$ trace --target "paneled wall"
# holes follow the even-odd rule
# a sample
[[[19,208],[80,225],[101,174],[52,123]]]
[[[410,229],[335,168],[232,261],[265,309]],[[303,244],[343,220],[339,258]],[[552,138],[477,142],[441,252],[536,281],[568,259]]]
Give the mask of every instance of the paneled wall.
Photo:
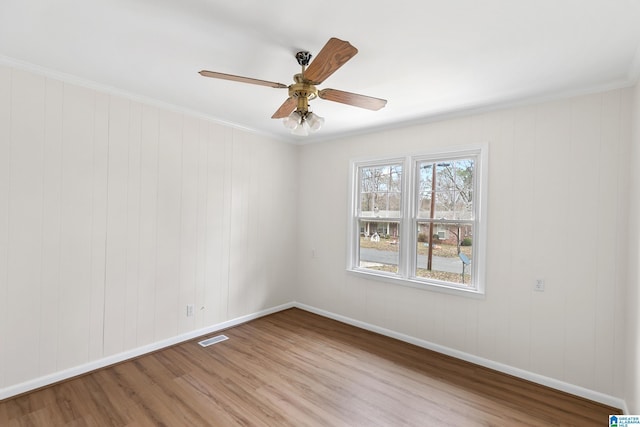
[[[616,397],[623,397],[624,359],[624,350],[624,299],[627,283],[627,234],[629,198],[630,90],[615,91],[487,113],[301,147],[300,186],[299,280],[296,300],[305,304],[489,360]],[[345,271],[349,160],[356,158],[426,152],[432,149],[486,142],[489,146],[489,187],[486,297],[477,299],[394,285],[350,275]],[[546,279],[545,292],[532,291],[536,278]]]
[[[297,147],[172,111],[0,65],[0,389],[291,301],[293,292],[297,213]],[[186,304],[195,304],[194,317],[186,317]]]

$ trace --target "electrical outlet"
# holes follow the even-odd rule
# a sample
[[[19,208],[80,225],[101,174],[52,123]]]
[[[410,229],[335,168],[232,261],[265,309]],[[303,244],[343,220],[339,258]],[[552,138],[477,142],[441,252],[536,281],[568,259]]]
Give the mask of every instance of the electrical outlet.
[[[194,314],[194,305],[192,304],[187,304],[186,309],[186,316],[188,317],[192,317]]]
[[[536,279],[534,286],[534,291],[543,292],[545,289],[545,283],[544,279]]]

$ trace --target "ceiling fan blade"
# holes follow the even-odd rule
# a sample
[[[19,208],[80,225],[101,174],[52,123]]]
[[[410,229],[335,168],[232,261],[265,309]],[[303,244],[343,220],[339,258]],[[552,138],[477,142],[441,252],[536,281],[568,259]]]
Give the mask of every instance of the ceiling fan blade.
[[[367,109],[375,111],[379,110],[385,106],[387,102],[387,100],[372,97],[333,89],[323,89],[318,92],[318,96],[323,99]]]
[[[358,50],[348,42],[335,38],[331,38],[320,51],[312,62],[304,72],[304,77],[313,84],[320,84],[349,60],[357,54]]]
[[[284,102],[273,115],[272,118],[275,119],[284,118],[290,115],[295,109],[297,105],[296,99],[292,97],[288,97]]]
[[[281,83],[267,81],[234,75],[216,72],[203,70],[198,73],[203,76],[208,77],[240,82],[259,85],[271,87],[276,88],[288,88],[288,86]]]

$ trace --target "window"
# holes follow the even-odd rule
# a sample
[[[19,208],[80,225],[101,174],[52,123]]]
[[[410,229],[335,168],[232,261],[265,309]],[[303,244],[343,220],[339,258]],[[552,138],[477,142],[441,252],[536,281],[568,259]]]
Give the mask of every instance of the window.
[[[349,253],[348,269],[354,272],[413,286],[428,287],[476,293],[484,293],[483,272],[485,237],[485,205],[482,198],[486,188],[486,174],[481,172],[486,166],[487,148],[483,146],[460,150],[371,161],[356,161],[352,163],[352,202],[350,210]]]

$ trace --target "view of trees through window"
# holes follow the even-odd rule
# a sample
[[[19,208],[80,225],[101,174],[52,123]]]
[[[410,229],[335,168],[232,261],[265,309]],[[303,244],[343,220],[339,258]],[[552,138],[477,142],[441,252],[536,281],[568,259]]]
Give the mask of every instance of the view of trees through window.
[[[422,161],[416,163],[419,174],[418,180],[416,221],[417,227],[417,252],[416,276],[463,284],[473,283],[469,266],[473,258],[472,244],[473,240],[474,208],[473,210],[474,159],[467,158],[435,162]]]
[[[402,164],[391,164],[393,165],[375,166],[360,169],[360,211],[363,216],[381,217],[386,218],[392,217],[396,218],[400,218],[401,198],[402,170]]]
[[[435,161],[417,159],[406,168],[402,162],[379,165],[365,165],[358,167],[358,201],[357,220],[359,233],[358,250],[358,268],[400,275],[419,280],[443,282],[466,286],[474,286],[473,270],[475,213],[474,200],[474,173],[476,160],[474,156]],[[409,242],[402,242],[401,226],[411,228]],[[413,185],[408,185],[412,194],[403,194],[403,179],[413,179]],[[401,257],[410,257],[411,262],[403,263]],[[411,270],[403,272],[402,265],[409,265]],[[407,203],[406,197],[411,197],[411,203]]]

